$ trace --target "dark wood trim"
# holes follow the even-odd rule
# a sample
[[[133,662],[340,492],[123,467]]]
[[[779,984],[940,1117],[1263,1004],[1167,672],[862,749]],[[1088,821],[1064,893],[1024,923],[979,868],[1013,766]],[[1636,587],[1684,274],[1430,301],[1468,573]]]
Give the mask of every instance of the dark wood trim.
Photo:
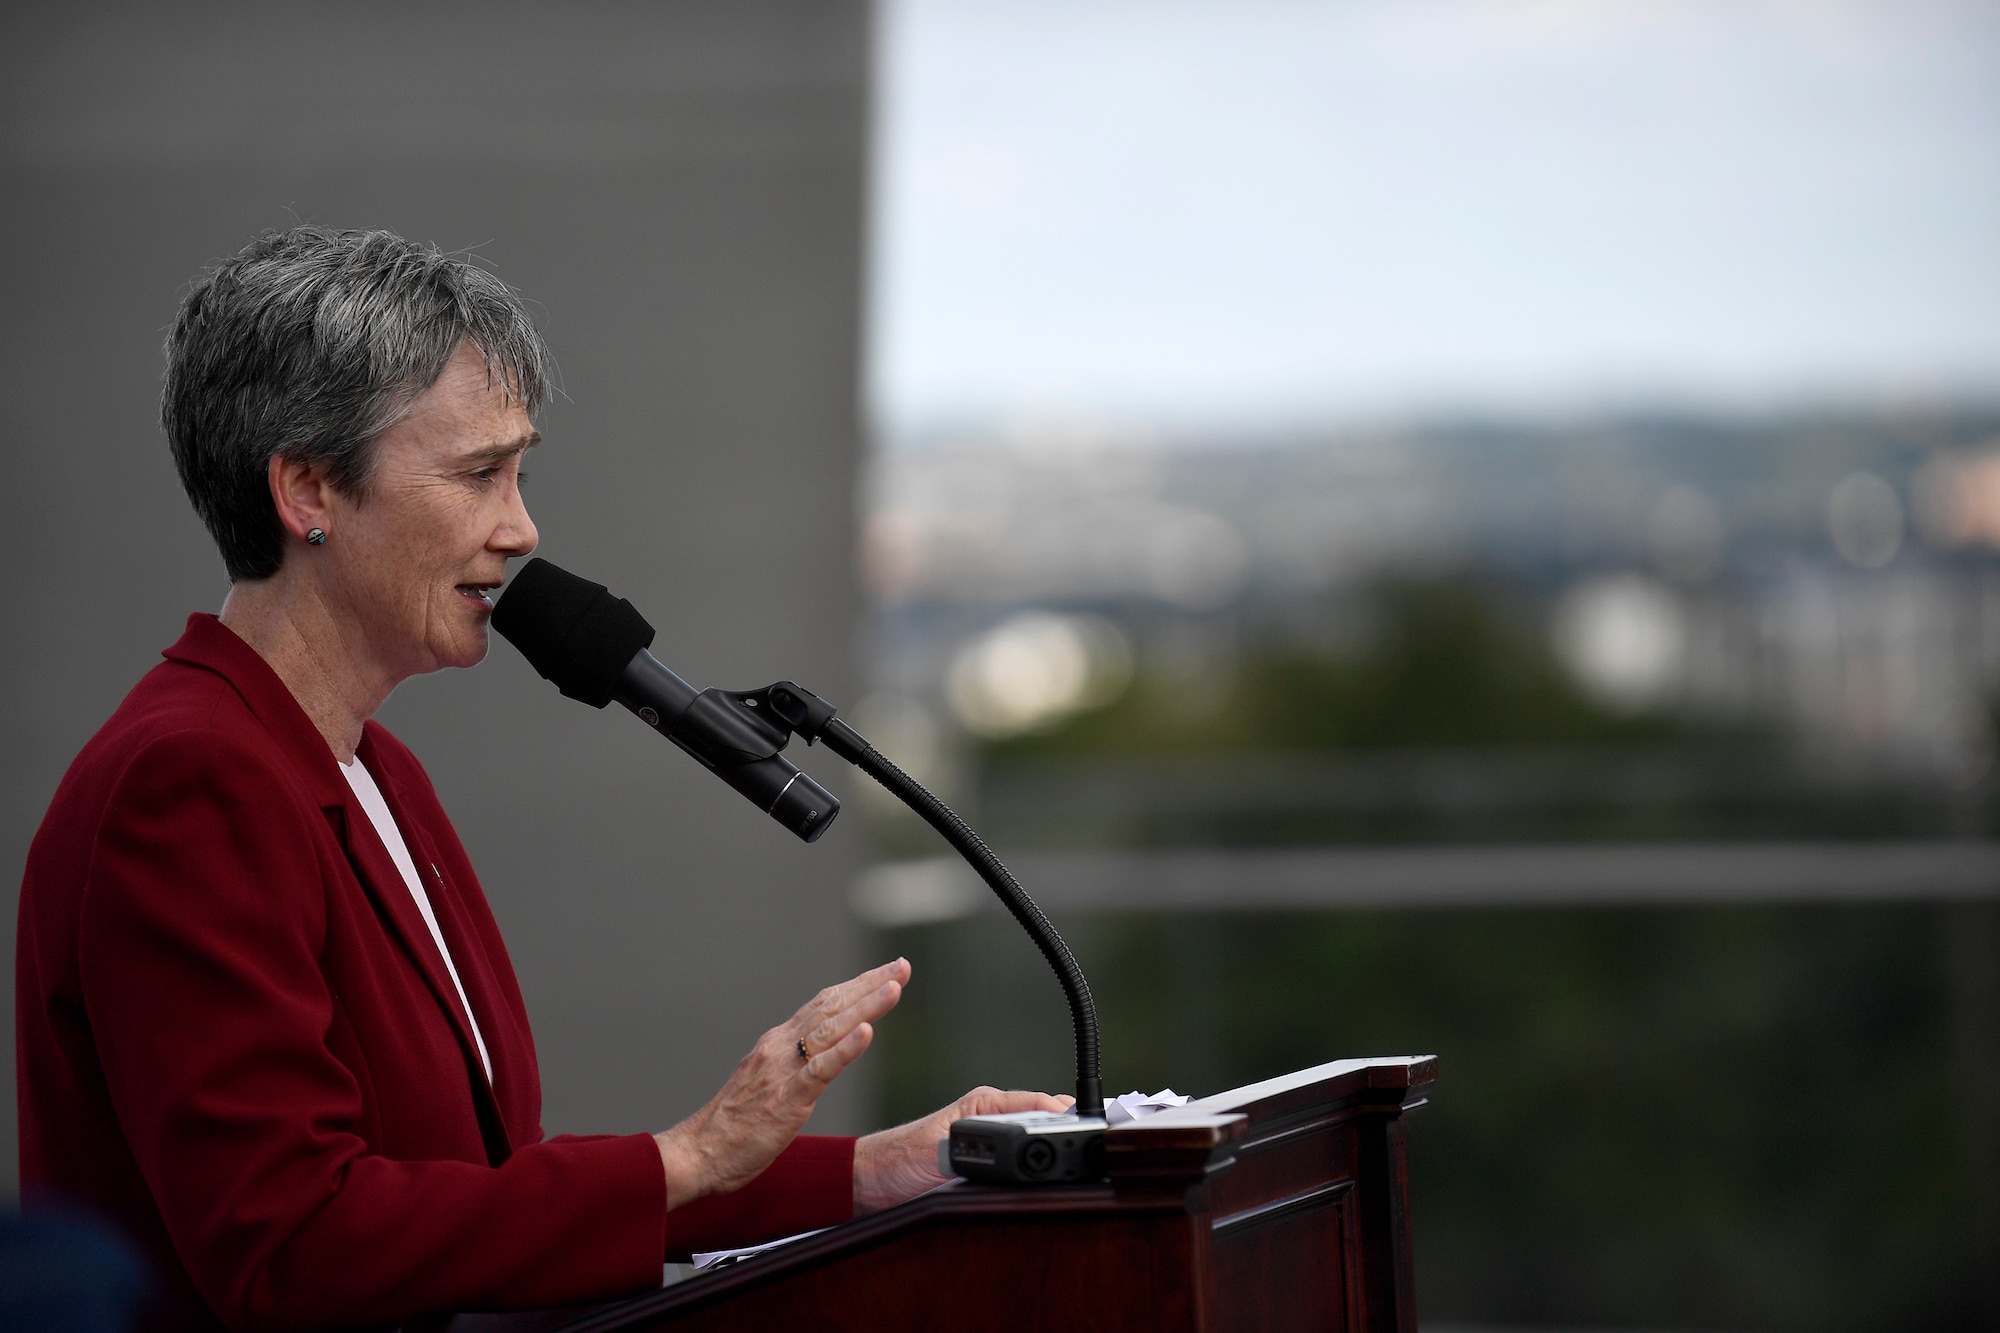
[[[1106,1170],[1114,1189],[1122,1194],[1137,1188],[1189,1188],[1229,1165],[1234,1156],[1234,1144],[1244,1136],[1250,1120],[1240,1113],[1181,1117],[1168,1124],[1154,1126],[1157,1116],[1106,1132]]]
[[[675,1285],[625,1302],[577,1323],[561,1325],[560,1333],[607,1333],[641,1327],[707,1306],[758,1284],[778,1270],[798,1272],[830,1264],[891,1237],[953,1219],[1044,1214],[1078,1218],[1137,1209],[1176,1213],[1182,1207],[1176,1198],[1118,1198],[1108,1185],[1048,1186],[1024,1189],[956,1181],[903,1204],[816,1234],[761,1255],[700,1274]]]
[[[1216,1219],[1211,1224],[1211,1230],[1218,1239],[1280,1220],[1293,1215],[1332,1206],[1354,1188],[1353,1180],[1342,1180],[1321,1185]]]

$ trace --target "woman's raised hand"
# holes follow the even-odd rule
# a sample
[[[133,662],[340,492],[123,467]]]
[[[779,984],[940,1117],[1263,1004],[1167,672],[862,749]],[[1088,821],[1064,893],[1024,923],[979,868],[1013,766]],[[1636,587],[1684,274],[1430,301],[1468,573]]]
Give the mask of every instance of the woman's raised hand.
[[[786,1022],[764,1033],[711,1101],[686,1121],[655,1137],[666,1173],[669,1209],[708,1195],[730,1192],[748,1183],[769,1166],[804,1126],[822,1092],[871,1044],[874,1022],[896,1005],[911,972],[908,962],[900,958],[819,993]]]

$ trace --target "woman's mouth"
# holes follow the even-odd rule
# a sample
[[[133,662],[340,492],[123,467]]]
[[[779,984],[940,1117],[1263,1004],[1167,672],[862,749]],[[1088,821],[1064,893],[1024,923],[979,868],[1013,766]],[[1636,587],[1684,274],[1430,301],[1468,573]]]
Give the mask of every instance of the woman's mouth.
[[[461,596],[489,611],[493,608],[489,594],[500,585],[474,585],[457,585],[455,591]]]

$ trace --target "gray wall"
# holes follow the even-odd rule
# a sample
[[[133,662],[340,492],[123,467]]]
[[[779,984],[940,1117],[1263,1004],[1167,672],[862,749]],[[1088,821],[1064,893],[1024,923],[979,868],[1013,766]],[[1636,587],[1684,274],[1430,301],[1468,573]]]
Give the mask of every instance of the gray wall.
[[[206,262],[291,219],[388,228],[451,248],[474,246],[542,309],[568,396],[545,411],[528,494],[547,555],[629,595],[662,631],[655,651],[697,684],[755,685],[789,675],[842,702],[855,694],[852,541],[868,15],[863,2],[572,3],[568,5],[66,6],[0,18],[0,253],[7,265],[0,324],[7,472],[0,490],[0,540],[9,588],[0,688],[6,758],[0,840],[9,967],[19,874],[33,830],[67,762],[195,609],[216,610],[227,590],[218,559],[178,489],[156,421],[160,337],[183,283]],[[500,642],[483,667],[407,682],[381,715],[425,760],[479,868],[513,952],[537,1030],[551,1131],[658,1129],[699,1106],[758,1032],[863,960],[840,892],[862,855],[858,817],[806,848],[625,716],[563,701]],[[813,1127],[856,1128],[869,1101],[860,1086],[835,1089]],[[12,1061],[5,1062],[3,1167],[6,1186],[16,1171]],[[806,766],[843,797],[852,783],[815,750]]]

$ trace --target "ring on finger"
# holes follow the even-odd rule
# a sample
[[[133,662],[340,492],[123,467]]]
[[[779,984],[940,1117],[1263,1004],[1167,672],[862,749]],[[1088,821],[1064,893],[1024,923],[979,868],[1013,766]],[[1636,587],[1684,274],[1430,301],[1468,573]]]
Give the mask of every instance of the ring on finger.
[[[796,1041],[796,1049],[798,1054],[802,1061],[808,1061],[812,1058],[812,1054],[808,1049],[805,1037],[801,1036]]]

